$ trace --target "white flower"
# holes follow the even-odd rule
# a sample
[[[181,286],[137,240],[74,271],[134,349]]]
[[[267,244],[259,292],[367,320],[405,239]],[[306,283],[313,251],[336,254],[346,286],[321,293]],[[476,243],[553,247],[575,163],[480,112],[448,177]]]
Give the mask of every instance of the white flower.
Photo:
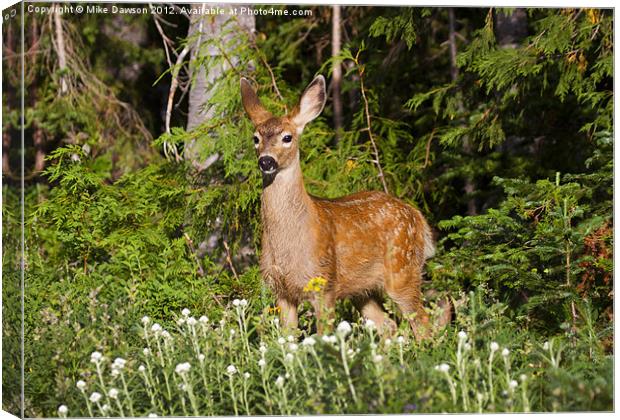
[[[499,344],[496,342],[491,342],[490,345],[491,352],[494,352],[498,350],[499,348]]]
[[[189,316],[191,312],[188,308],[184,308],[181,312],[184,317],[188,317]]]
[[[147,325],[149,324],[150,320],[151,319],[147,316],[143,316],[141,320],[142,324]]]
[[[383,356],[381,355],[376,355],[373,357],[373,361],[376,363],[378,363],[382,361],[383,360]]]
[[[527,376],[525,374],[521,374],[519,377],[519,378],[522,383],[526,381],[527,380]]]
[[[352,327],[347,321],[343,321],[338,324],[337,328],[337,332],[341,337],[345,337],[352,331]]]
[[[141,372],[145,372],[146,369],[144,365],[140,365],[138,368],[138,371]]]
[[[190,371],[191,366],[189,362],[184,362],[186,363],[180,363],[176,365],[175,371],[176,373],[181,375],[186,373]]]
[[[508,348],[504,348],[501,353],[503,357],[507,357],[510,353],[510,350]]]
[[[234,375],[237,371],[237,370],[235,366],[231,364],[231,365],[228,366],[226,370],[229,375]]]
[[[466,332],[461,330],[460,332],[459,330],[458,336],[460,340],[466,340],[467,338],[467,334]]]
[[[465,343],[464,348],[465,351],[467,351],[471,350],[471,344],[469,343]]]
[[[239,299],[234,299],[232,303],[234,305],[232,306],[239,307],[241,302]]]
[[[247,306],[248,303],[246,299],[242,299],[240,302],[240,306],[243,307]]]
[[[376,350],[377,346],[377,344],[373,342],[370,343],[370,347],[372,350]]]
[[[191,326],[195,326],[198,322],[194,317],[189,317],[187,320],[187,324]]]
[[[285,358],[284,357],[285,362],[289,362],[289,363],[293,361],[294,360],[294,356],[290,353],[286,353]]]
[[[272,322],[273,322],[273,323],[277,328],[279,325],[279,318],[274,318]]]
[[[199,322],[204,325],[205,324],[207,324],[209,320],[208,317],[203,315],[199,318]]]
[[[285,380],[284,377],[280,376],[279,375],[275,382],[275,384],[278,388],[282,388],[284,384]]]
[[[154,418],[158,417],[158,415],[154,413],[149,413],[147,417],[150,418]]]
[[[287,342],[286,341],[283,337],[279,337],[277,341],[279,343],[277,344],[283,345]]]
[[[245,372],[243,376],[244,376],[245,379],[249,379],[251,375],[249,374],[251,373]]]
[[[405,343],[405,340],[403,336],[398,336],[397,338],[397,342],[402,345],[403,344]]]
[[[259,359],[258,363],[259,367],[263,368],[264,366],[265,368],[266,363],[265,359],[261,358],[262,359]]]
[[[119,393],[118,389],[114,388],[110,388],[110,390],[108,392],[108,396],[113,399],[115,399],[117,398]]]
[[[81,391],[84,391],[86,387],[86,383],[82,380],[78,380],[76,383],[76,387]]]
[[[289,350],[293,352],[296,352],[298,349],[298,345],[294,343],[290,343],[289,346]]]
[[[352,349],[348,349],[347,351],[347,355],[350,357],[352,357],[354,354],[354,350]]]
[[[545,341],[543,345],[543,349],[545,350],[549,350],[549,342],[547,341]]]
[[[144,348],[143,351],[144,356],[148,356],[147,357],[151,354],[151,352],[149,348]]]
[[[178,385],[178,388],[182,391],[187,391],[187,385],[184,383],[182,383]]]
[[[333,335],[325,335],[323,336],[322,337],[322,341],[326,342],[327,343],[336,343],[337,341],[336,337]]]
[[[111,376],[115,378],[120,374],[120,370],[113,366],[111,370]]]
[[[124,368],[126,363],[126,360],[122,358],[119,357],[115,359],[112,366],[120,370]]]
[[[161,333],[162,337],[167,340],[171,339],[172,338],[170,333],[166,330],[163,330]]]
[[[267,351],[267,347],[263,344],[261,344],[259,348],[259,350],[261,354],[265,354]]]
[[[92,363],[96,363],[102,360],[102,355],[100,352],[96,351],[92,353],[91,354],[91,361]]]
[[[151,331],[157,334],[158,333],[162,331],[162,328],[160,324],[158,323],[154,323],[151,327]]]
[[[385,341],[385,345],[386,347],[390,347],[392,343],[392,340],[388,338]]]
[[[59,415],[64,416],[68,413],[68,407],[65,405],[61,405],[58,407],[58,411]]]
[[[316,344],[316,340],[312,337],[308,337],[303,340],[302,345],[307,346],[313,346]]]
[[[99,392],[94,392],[90,395],[89,400],[94,403],[95,403],[99,402],[102,396]]]
[[[293,342],[295,341],[295,337],[291,335],[288,335],[287,337],[287,341],[289,342]]]
[[[103,404],[103,406],[101,408],[102,412],[106,412],[109,411],[110,408],[108,404],[106,403],[107,404]]]
[[[509,385],[510,390],[513,390],[518,386],[518,382],[515,380],[511,380],[508,385]]]
[[[441,372],[446,373],[450,370],[450,366],[447,364],[446,363],[442,363],[442,364],[435,366],[435,370],[437,370]]]
[[[180,328],[181,325],[185,324],[185,318],[180,318],[178,319],[177,320],[177,324]]]
[[[200,354],[198,355],[198,359],[200,362],[204,362],[205,358],[205,355],[204,354]]]
[[[370,319],[366,319],[364,325],[368,330],[371,330],[375,328],[376,326],[375,322],[374,321]]]
[[[234,336],[236,332],[235,329],[230,329],[230,335],[233,336]]]

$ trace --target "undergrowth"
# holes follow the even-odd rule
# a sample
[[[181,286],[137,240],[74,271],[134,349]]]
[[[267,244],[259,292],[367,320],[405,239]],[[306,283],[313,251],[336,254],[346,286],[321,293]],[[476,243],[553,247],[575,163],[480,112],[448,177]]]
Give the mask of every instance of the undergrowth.
[[[590,342],[566,335],[540,337],[518,326],[505,315],[506,306],[490,300],[483,288],[462,297],[456,302],[456,322],[427,341],[416,342],[404,323],[394,336],[382,335],[371,321],[341,321],[333,333],[320,336],[307,330],[283,331],[275,317],[254,303],[235,298],[217,320],[185,309],[171,319],[155,320],[147,316],[138,319],[131,333],[140,339],[137,347],[123,351],[108,347],[96,347],[80,364],[80,375],[66,379],[70,384],[68,392],[59,399],[59,416],[164,416],[271,415],[365,413],[490,412],[529,412],[577,410],[612,410],[612,359]],[[579,334],[588,334],[588,325],[582,325]]]

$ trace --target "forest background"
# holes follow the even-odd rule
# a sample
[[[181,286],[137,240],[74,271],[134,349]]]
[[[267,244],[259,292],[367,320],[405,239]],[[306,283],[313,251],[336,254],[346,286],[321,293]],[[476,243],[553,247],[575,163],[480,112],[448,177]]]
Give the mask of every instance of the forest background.
[[[328,78],[328,103],[322,115],[307,127],[301,142],[302,166],[308,191],[318,196],[335,197],[366,189],[385,190],[422,210],[433,228],[439,252],[427,264],[425,289],[467,310],[451,327],[452,338],[463,325],[477,325],[481,347],[502,332],[520,345],[556,338],[564,350],[564,371],[538,367],[538,410],[610,410],[612,406],[613,304],[613,11],[600,9],[524,9],[407,7],[253,6],[275,13],[197,18],[177,4],[156,4],[156,13],[25,13],[24,74],[21,70],[19,18],[3,22],[3,408],[18,413],[20,384],[20,199],[21,163],[20,79],[24,79],[25,313],[25,415],[56,416],[59,403],[81,399],[74,383],[87,372],[86,360],[96,348],[132,355],[143,350],[136,326],[144,314],[164,325],[174,325],[174,316],[184,308],[217,320],[233,298],[246,298],[258,318],[274,302],[258,271],[261,181],[252,144],[252,127],[240,104],[239,76],[251,78],[268,109],[280,114],[293,107],[306,84],[319,72]],[[339,317],[355,322],[358,316],[347,301],[338,306]],[[388,412],[403,412],[408,402],[403,399],[383,408]],[[422,411],[446,410],[442,402],[415,405]],[[310,332],[314,327],[306,307],[303,324]],[[380,407],[355,408],[351,412],[382,412]],[[335,408],[326,405],[308,412],[329,412]],[[464,411],[457,403],[447,409]],[[472,313],[471,302],[481,305]]]

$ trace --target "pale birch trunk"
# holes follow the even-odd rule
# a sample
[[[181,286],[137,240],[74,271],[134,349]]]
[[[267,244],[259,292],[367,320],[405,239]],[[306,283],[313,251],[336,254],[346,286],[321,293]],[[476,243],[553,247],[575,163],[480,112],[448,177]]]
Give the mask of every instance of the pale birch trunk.
[[[221,52],[218,48],[212,45],[205,45],[209,40],[220,39],[220,45],[225,45],[230,42],[238,31],[225,32],[236,25],[240,26],[239,30],[243,30],[251,33],[255,31],[255,17],[247,15],[230,16],[227,12],[222,15],[216,15],[194,14],[191,20],[189,34],[190,38],[196,37],[196,42],[190,53],[190,67],[193,71],[193,82],[190,89],[187,130],[190,131],[214,116],[214,109],[208,105],[213,93],[207,88],[217,82],[226,72],[231,70],[227,64],[214,66],[207,69],[203,66],[198,67],[193,65],[199,55],[219,56]],[[218,159],[220,155],[216,154],[206,157],[201,157],[199,139],[193,139],[185,147],[185,159],[191,162],[193,167],[199,171],[206,169]],[[233,6],[240,9],[242,5],[236,4],[222,4],[198,3],[192,5],[192,9],[197,9],[213,7],[219,7],[227,11]],[[229,57],[233,65],[238,64],[238,60],[232,53]]]

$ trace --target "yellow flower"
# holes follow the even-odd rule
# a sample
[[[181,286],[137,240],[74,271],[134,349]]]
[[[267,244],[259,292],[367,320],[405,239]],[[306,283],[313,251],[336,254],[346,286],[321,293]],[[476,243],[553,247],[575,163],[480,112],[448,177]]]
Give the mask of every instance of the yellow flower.
[[[353,160],[350,159],[346,161],[346,171],[347,173],[354,169],[356,166],[357,168],[357,163]]]
[[[319,276],[320,277],[314,277],[308,281],[306,285],[303,289],[304,292],[321,292],[322,288],[327,284],[327,280]]]

